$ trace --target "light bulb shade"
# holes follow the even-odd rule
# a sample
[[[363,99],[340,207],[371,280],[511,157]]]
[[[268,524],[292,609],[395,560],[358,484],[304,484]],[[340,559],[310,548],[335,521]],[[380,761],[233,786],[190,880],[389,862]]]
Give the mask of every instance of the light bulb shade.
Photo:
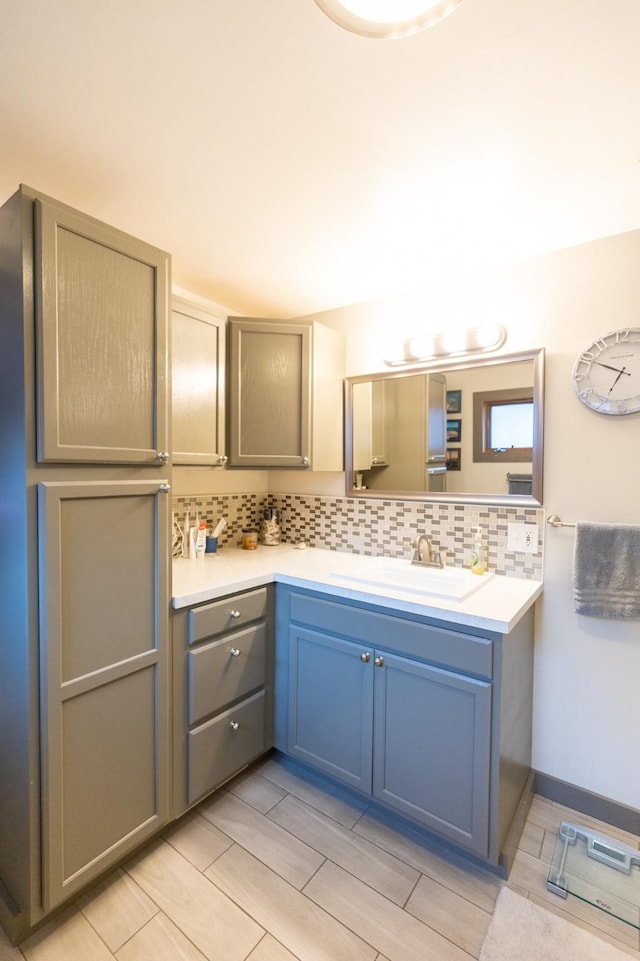
[[[371,38],[396,38],[420,32],[435,24],[454,10],[462,0],[314,0],[320,9],[336,23],[349,31]]]
[[[385,365],[393,367],[414,364],[436,362],[448,357],[455,358],[480,353],[488,353],[499,349],[505,342],[507,333],[504,327],[497,323],[487,323],[462,330],[455,330],[443,333],[417,335],[404,340],[399,344],[391,345],[384,360]]]

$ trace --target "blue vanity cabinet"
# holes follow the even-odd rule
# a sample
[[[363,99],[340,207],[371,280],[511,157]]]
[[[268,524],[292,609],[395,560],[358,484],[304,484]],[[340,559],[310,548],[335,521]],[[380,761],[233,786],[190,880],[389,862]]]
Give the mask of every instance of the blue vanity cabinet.
[[[506,862],[505,847],[530,774],[533,614],[526,615],[505,646],[503,635],[431,620],[417,615],[278,584],[277,588],[274,744],[283,753],[376,800],[380,804],[497,866]]]

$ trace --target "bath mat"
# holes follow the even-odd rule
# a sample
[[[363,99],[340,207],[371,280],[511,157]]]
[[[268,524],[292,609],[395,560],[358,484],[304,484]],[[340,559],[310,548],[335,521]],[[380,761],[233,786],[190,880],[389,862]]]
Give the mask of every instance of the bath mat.
[[[629,961],[629,954],[559,916],[543,909],[530,900],[519,895],[505,887],[500,893],[479,957],[479,961]]]

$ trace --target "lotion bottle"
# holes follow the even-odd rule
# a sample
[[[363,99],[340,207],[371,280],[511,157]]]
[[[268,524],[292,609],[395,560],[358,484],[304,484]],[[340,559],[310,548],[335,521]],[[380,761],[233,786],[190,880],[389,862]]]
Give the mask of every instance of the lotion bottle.
[[[200,559],[204,558],[206,546],[206,521],[200,521],[197,526],[195,551],[196,557]]]
[[[470,569],[472,573],[480,575],[485,574],[485,569],[484,554],[480,529],[476,529],[475,531],[471,548],[471,552]]]

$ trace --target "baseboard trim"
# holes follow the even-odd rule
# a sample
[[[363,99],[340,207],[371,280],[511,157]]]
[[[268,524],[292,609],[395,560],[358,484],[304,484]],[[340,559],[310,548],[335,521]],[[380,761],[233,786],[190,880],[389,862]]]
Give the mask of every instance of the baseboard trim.
[[[536,794],[561,804],[636,835],[640,835],[640,811],[599,795],[595,794],[577,786],[540,772],[535,772],[534,790]]]

